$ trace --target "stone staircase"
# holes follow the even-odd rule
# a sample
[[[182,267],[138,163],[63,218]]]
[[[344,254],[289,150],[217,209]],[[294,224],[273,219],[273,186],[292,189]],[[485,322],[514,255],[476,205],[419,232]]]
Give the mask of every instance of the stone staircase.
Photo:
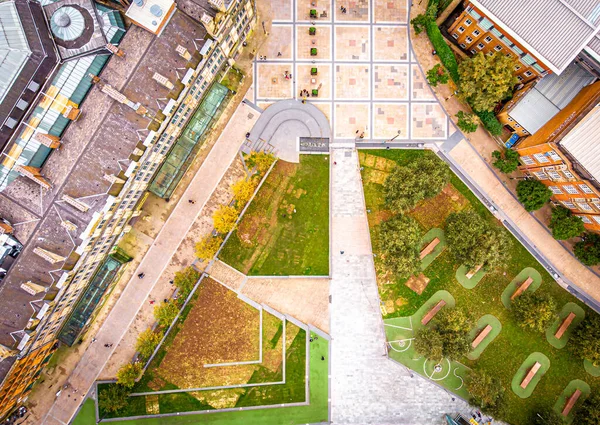
[[[259,137],[257,140],[253,141],[247,138],[242,145],[241,150],[244,154],[248,154],[252,152],[261,152],[272,153],[276,155],[275,147],[263,139]]]

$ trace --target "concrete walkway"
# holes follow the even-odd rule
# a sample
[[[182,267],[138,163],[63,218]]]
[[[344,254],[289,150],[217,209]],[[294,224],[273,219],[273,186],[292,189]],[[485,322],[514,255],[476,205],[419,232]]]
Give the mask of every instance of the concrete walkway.
[[[52,407],[42,423],[46,425],[68,424],[76,412],[83,397],[89,390],[147,298],[152,289],[159,279],[207,201],[237,154],[246,133],[251,128],[254,121],[248,116],[257,114],[248,106],[242,103],[238,108],[202,166],[192,181],[143,260],[104,323],[96,335],[97,342],[88,348],[69,379],[70,388],[57,397]],[[141,272],[145,272],[145,278],[140,280],[136,275]],[[113,348],[104,348],[105,343],[113,343]],[[195,204],[188,203],[187,199],[195,199]]]
[[[334,149],[331,177],[332,263],[331,298],[331,421],[336,424],[392,424],[429,425],[440,422],[444,413],[469,410],[468,405],[460,400],[453,400],[446,391],[386,358],[386,346],[371,247],[357,153],[355,149]]]

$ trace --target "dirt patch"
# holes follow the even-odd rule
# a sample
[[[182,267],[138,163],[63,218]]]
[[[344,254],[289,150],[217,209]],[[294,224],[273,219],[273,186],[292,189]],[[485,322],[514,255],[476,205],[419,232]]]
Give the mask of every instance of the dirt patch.
[[[146,408],[146,414],[151,415],[156,415],[160,413],[159,399],[159,395],[157,394],[155,395],[149,395],[145,396]]]
[[[421,295],[427,286],[430,280],[422,273],[417,276],[411,276],[405,284],[406,286],[418,294]]]
[[[437,227],[443,228],[446,219],[449,214],[453,212],[460,211],[469,205],[469,201],[450,184],[447,184],[439,194],[432,198],[420,202],[409,214],[413,217],[426,229]]]

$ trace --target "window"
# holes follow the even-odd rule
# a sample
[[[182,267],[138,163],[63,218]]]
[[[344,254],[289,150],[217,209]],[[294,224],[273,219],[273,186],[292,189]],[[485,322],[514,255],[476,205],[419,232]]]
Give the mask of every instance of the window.
[[[514,127],[517,128],[521,128],[520,124],[516,123],[515,123]]]
[[[509,116],[508,119],[509,122],[513,122],[514,121],[512,117]]]
[[[484,48],[484,44],[482,43],[478,43],[477,46],[478,50],[479,48],[480,50]]]
[[[465,47],[466,49],[466,45],[464,43],[460,43],[459,46],[464,49]]]
[[[545,155],[538,153],[536,154],[534,154],[534,158],[540,163],[548,163],[549,161],[546,157]]]
[[[487,44],[488,43],[492,41],[492,37],[490,36],[486,36],[484,40]]]
[[[593,194],[594,193],[590,187],[588,185],[584,184],[579,184],[580,189],[584,192],[583,193],[589,194]]]
[[[478,30],[475,30],[475,32],[474,30],[472,34],[475,38],[476,37],[480,35],[480,31]]]
[[[588,211],[593,211],[592,207],[587,203],[583,202],[581,202],[577,204],[581,210]]]
[[[549,188],[552,192],[552,193],[556,195],[563,194],[562,190],[557,186],[549,186]]]
[[[457,33],[453,33],[452,36],[454,39],[458,39],[459,35]]]
[[[545,172],[541,171],[534,171],[533,173],[536,177],[537,179],[542,180],[547,180],[549,179],[548,176]]]
[[[548,156],[554,161],[562,161],[562,158],[553,150],[549,151],[545,154]]]
[[[498,45],[497,45],[493,48],[497,51],[501,51],[502,50],[502,46]]]
[[[467,36],[465,40],[466,40],[467,43],[470,43],[474,40],[469,36]]]
[[[529,77],[533,75],[531,71],[527,71],[523,74],[527,77]]]
[[[473,49],[471,50],[470,51],[471,54],[476,54],[477,52],[477,50]]]
[[[520,159],[523,164],[528,165],[534,165],[535,163],[533,159],[529,156],[521,156]]]
[[[466,19],[465,21],[465,25],[470,26],[472,23],[473,22],[469,19]]]
[[[574,179],[575,177],[570,171],[566,170],[564,170],[563,173],[568,179]]]
[[[552,180],[562,180],[562,177],[558,172],[554,171],[547,171],[548,174]]]
[[[582,219],[583,223],[588,224],[592,224],[592,221],[586,216],[576,216]]]
[[[563,188],[568,192],[566,193],[573,194],[579,194],[578,190],[572,185],[564,185]]]
[[[516,65],[514,68],[515,71],[517,71],[521,69],[521,66],[520,65]]]
[[[592,217],[596,223],[600,224],[600,216],[593,215]]]
[[[574,209],[576,208],[574,204],[571,202],[565,201],[561,201],[561,202],[565,207],[570,209]]]
[[[519,75],[518,77],[517,75],[517,80],[519,81],[523,81],[523,78]]]

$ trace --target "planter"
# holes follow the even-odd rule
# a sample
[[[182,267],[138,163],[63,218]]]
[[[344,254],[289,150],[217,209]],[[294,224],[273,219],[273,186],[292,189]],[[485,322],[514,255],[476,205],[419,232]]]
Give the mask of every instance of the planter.
[[[318,74],[318,71],[316,67],[312,67],[314,68],[311,68],[311,75],[313,76]]]
[[[317,48],[311,48],[310,51],[310,55],[313,56],[317,56]]]
[[[314,36],[316,33],[316,28],[314,27],[310,27],[309,30],[309,35]]]
[[[316,9],[311,9],[310,12],[310,17],[312,18],[316,18],[318,17]]]
[[[317,97],[318,97],[318,89],[312,89],[312,96]]]

